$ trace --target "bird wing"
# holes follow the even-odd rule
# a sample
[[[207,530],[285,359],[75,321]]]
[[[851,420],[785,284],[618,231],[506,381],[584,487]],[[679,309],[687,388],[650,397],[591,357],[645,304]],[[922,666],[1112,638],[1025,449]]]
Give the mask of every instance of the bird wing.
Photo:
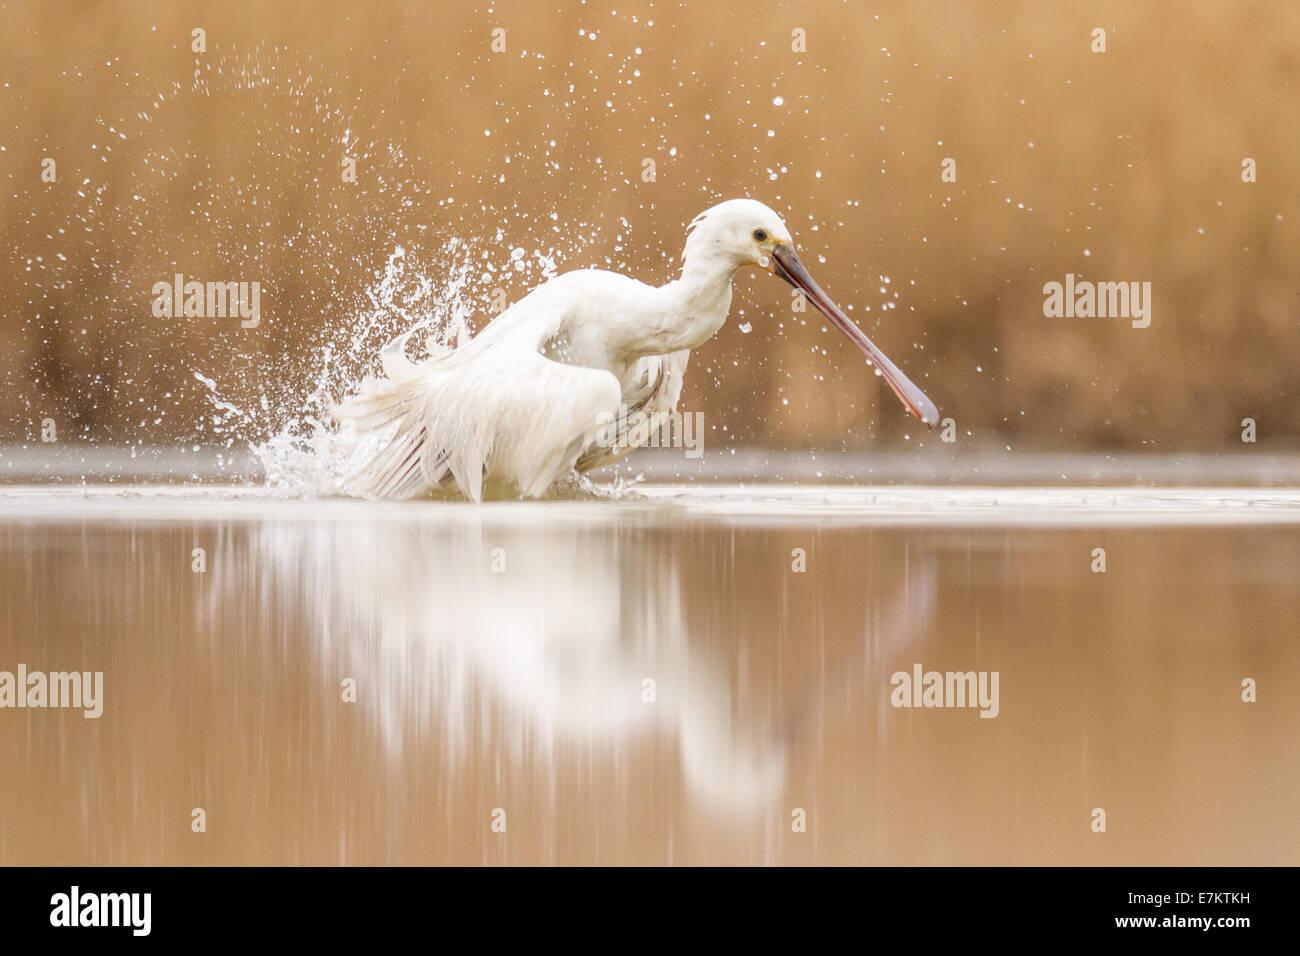
[[[558,363],[540,354],[544,344],[556,334],[564,318],[563,311],[529,305],[527,298],[489,324],[482,333],[454,351],[416,364],[402,354],[409,333],[388,344],[380,355],[387,378],[364,382],[360,392],[334,409],[335,419],[355,422],[364,435],[343,488],[372,497],[398,499],[413,497],[454,481],[466,497],[480,501],[485,471],[515,484],[524,495],[537,497],[572,468],[579,455],[592,444],[602,421],[618,412],[620,384],[611,371]]]
[[[603,440],[589,445],[578,459],[574,467],[581,472],[587,472],[611,463],[625,456],[648,440],[650,434],[657,431],[676,409],[681,393],[683,377],[689,357],[689,350],[643,357],[636,364],[630,385],[622,391],[620,411],[630,426],[636,426],[639,418],[644,421],[644,430],[629,427],[627,436],[633,440],[613,442]]]

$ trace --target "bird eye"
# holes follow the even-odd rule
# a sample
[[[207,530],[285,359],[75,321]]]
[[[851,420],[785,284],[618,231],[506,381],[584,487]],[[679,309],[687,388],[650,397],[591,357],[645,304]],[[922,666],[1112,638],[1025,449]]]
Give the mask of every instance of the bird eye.
[[[764,229],[756,229],[753,234],[754,239],[759,242],[763,242],[768,239],[768,235]]]

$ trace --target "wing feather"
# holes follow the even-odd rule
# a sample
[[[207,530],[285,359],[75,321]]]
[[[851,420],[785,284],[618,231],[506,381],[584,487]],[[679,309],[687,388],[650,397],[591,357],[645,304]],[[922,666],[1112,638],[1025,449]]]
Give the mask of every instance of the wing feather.
[[[480,501],[485,472],[514,483],[524,495],[537,497],[572,468],[580,453],[593,443],[603,416],[616,414],[621,394],[618,379],[609,371],[559,363],[541,355],[540,348],[555,332],[562,316],[523,308],[527,299],[489,325],[482,334],[454,351],[416,364],[404,358],[402,337],[383,350],[386,379],[367,381],[358,393],[334,409],[336,420],[355,422],[362,435],[354,466],[344,483],[344,489],[375,498],[407,499],[453,483],[469,498]]]
[[[635,416],[645,416],[645,437],[659,430],[672,413],[676,411],[680,397],[683,376],[689,357],[689,349],[663,355],[649,356],[640,360],[631,384],[623,392],[620,402],[621,409],[629,422],[636,422]],[[629,442],[617,443],[601,442],[589,444],[574,466],[580,472],[590,471],[619,460],[640,446]]]

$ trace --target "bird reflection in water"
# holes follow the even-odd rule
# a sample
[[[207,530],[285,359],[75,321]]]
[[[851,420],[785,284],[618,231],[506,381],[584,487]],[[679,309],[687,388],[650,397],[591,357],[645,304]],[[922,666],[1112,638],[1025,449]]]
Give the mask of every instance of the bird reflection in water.
[[[934,557],[911,561],[910,570],[883,602],[866,610],[870,633],[828,647],[839,659],[826,661],[817,678],[783,680],[779,699],[758,713],[735,705],[744,688],[738,678],[733,643],[691,633],[687,602],[700,592],[684,590],[678,557],[662,534],[589,520],[569,525],[491,522],[476,515],[430,524],[401,521],[270,522],[229,540],[233,549],[248,541],[253,561],[235,553],[217,566],[228,569],[224,594],[246,593],[249,586],[275,590],[275,604],[294,603],[302,607],[325,662],[356,681],[357,705],[371,716],[392,759],[434,738],[457,765],[488,760],[502,740],[509,760],[548,760],[567,747],[605,748],[616,759],[634,743],[654,738],[677,746],[683,783],[694,801],[733,815],[753,815],[773,805],[783,793],[792,752],[829,709],[887,686],[876,665],[929,626],[936,599]],[[628,768],[631,786],[642,770]],[[756,633],[746,638],[763,643],[769,636]]]

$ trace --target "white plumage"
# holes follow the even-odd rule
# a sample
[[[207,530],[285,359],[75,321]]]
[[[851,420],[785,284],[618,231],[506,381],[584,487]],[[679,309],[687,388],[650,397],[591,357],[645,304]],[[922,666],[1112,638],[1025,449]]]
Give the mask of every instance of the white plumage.
[[[526,496],[537,497],[573,470],[588,471],[633,450],[597,441],[603,425],[622,414],[649,416],[652,429],[677,406],[689,352],[712,336],[724,322],[730,306],[732,277],[742,265],[765,266],[805,291],[811,301],[867,349],[875,349],[819,289],[799,263],[779,215],[754,200],[731,200],[712,207],[693,221],[684,250],[681,277],[658,288],[605,270],[579,270],[555,277],[516,302],[468,342],[420,363],[409,362],[403,352],[409,333],[386,346],[380,355],[386,379],[372,379],[333,411],[337,420],[355,422],[362,439],[344,489],[371,497],[405,499],[455,484],[468,499],[481,500],[485,477],[504,481]],[[884,356],[868,351],[905,403],[929,424],[936,420],[933,406]]]

